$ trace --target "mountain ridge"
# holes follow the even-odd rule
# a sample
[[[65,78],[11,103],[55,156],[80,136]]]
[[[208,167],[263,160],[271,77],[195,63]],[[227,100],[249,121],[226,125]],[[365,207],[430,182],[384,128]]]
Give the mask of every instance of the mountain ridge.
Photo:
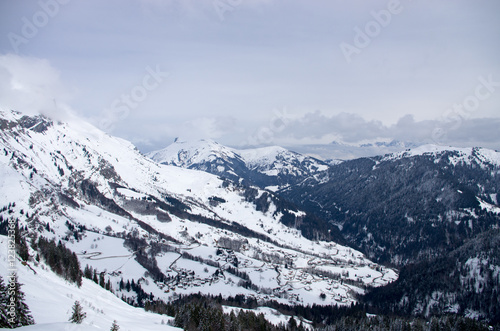
[[[275,190],[287,185],[298,182],[310,177],[319,177],[328,167],[327,163],[314,158],[297,153],[278,146],[273,146],[242,150],[226,147],[212,140],[200,140],[198,141],[177,141],[161,150],[147,153],[148,156],[158,163],[179,166],[184,168],[201,170],[234,180],[243,180],[250,184],[254,184],[262,188],[266,187]]]

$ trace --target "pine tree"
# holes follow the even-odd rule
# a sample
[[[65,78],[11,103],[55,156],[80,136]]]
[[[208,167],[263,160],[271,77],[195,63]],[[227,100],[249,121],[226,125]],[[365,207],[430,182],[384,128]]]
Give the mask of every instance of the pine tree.
[[[288,325],[287,325],[290,330],[296,330],[297,328],[297,323],[293,316],[290,316],[290,318],[288,322]]]
[[[28,306],[25,302],[25,295],[21,288],[22,284],[18,283],[18,278],[16,273],[9,278],[9,283],[7,289],[7,298],[8,302],[7,309],[7,323],[10,328],[15,328],[23,326],[30,325],[34,324],[34,320],[32,316]]]
[[[92,280],[97,284],[98,284],[98,280],[97,273],[96,269],[93,270],[93,275]]]
[[[114,320],[112,325],[110,331],[118,331],[120,329],[119,325],[118,325],[116,320]]]
[[[105,288],[105,283],[104,272],[101,272],[99,275],[99,285],[104,288]]]
[[[72,308],[73,310],[72,315],[69,320],[70,322],[78,324],[81,324],[84,319],[86,318],[86,314],[83,310],[82,306],[81,306],[79,301],[75,301],[75,302]]]
[[[92,267],[87,264],[84,269],[83,276],[88,279],[92,279],[93,271]]]
[[[16,222],[15,232],[16,250],[20,258],[24,261],[28,261],[29,257],[29,253],[27,244],[22,232],[21,231]]]
[[[109,277],[106,283],[105,288],[105,289],[109,291],[113,290],[112,289]]]
[[[130,293],[131,287],[131,285],[129,280],[127,280],[127,282],[125,286],[125,287],[128,293],[129,291]]]
[[[70,277],[69,277],[72,282],[76,283],[78,287],[81,287],[82,283],[82,274],[78,258],[76,254],[77,253],[72,252],[70,256],[71,256],[69,269]]]
[[[5,285],[2,277],[0,275],[0,328],[4,328],[8,327],[8,326],[7,305],[8,301],[7,289]]]

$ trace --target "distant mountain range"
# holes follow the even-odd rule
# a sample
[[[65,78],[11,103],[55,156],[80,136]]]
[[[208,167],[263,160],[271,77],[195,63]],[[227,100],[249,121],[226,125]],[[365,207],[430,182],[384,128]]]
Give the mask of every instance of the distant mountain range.
[[[408,149],[415,148],[422,145],[421,143],[397,141],[399,140],[381,141],[375,140],[356,143],[349,143],[334,141],[328,144],[304,145],[290,146],[291,149],[302,154],[313,155],[328,162],[332,161],[337,162],[340,160],[349,160],[364,157],[368,157],[400,152]]]
[[[286,186],[294,184],[311,177],[319,180],[329,166],[326,162],[291,151],[281,147],[275,146],[241,150],[230,148],[211,140],[201,140],[197,141],[177,141],[161,150],[146,154],[155,161],[161,164],[171,165],[204,171],[230,179],[272,190],[277,190]]]

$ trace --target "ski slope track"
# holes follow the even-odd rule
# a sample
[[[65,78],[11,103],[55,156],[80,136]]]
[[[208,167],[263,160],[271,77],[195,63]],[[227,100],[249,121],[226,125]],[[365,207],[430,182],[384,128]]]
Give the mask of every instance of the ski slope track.
[[[96,319],[96,326],[107,328],[110,321],[117,319],[122,329],[136,329],[126,317],[135,316],[146,323],[140,330],[154,330],[165,316],[153,317],[146,313],[126,305],[119,297],[137,304],[137,293],[119,288],[120,281],[135,281],[147,293],[165,301],[175,299],[180,294],[197,293],[230,296],[241,294],[262,301],[271,300],[289,304],[349,305],[356,301],[355,294],[364,292],[367,286],[380,286],[397,279],[396,271],[376,264],[354,249],[332,242],[306,239],[296,228],[284,226],[282,219],[285,215],[298,225],[307,213],[299,210],[286,210],[275,205],[271,192],[255,187],[250,188],[205,172],[160,164],[141,154],[131,143],[109,135],[77,118],[68,118],[64,123],[51,120],[43,116],[28,116],[12,111],[2,111],[0,115],[0,196],[3,220],[18,218],[20,226],[29,228],[25,235],[29,245],[34,234],[61,241],[78,256],[82,269],[88,265],[110,280],[114,293],[99,291],[105,298],[101,305],[106,306],[104,317]],[[28,261],[38,273],[34,275],[19,263],[20,282],[24,283],[29,305],[38,323],[64,323],[68,320],[67,312],[75,298],[92,303],[87,296],[95,291],[96,284],[86,280],[80,290],[42,269],[43,262]],[[59,307],[52,318],[42,317],[46,304]],[[6,268],[6,258],[1,257],[2,273]],[[39,290],[35,289],[37,282],[43,283]],[[64,324],[49,329],[64,329]],[[60,294],[47,295],[51,290]],[[25,329],[41,330],[36,326]]]

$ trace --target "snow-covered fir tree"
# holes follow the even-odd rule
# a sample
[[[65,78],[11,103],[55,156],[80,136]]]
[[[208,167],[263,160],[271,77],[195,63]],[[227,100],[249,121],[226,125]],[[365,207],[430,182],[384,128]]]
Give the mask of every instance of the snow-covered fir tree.
[[[118,331],[120,329],[119,325],[118,325],[116,320],[114,320],[112,325],[110,331]]]
[[[79,301],[75,301],[75,302],[72,308],[72,315],[69,320],[70,322],[78,324],[81,324],[86,317],[86,313],[84,312],[82,307]]]
[[[32,316],[29,308],[25,301],[25,295],[21,288],[22,284],[19,283],[17,275],[13,274],[9,279],[6,295],[8,301],[6,306],[7,314],[7,323],[8,327],[13,328],[29,325],[35,324],[34,318]]]
[[[0,277],[0,328],[4,328],[8,326],[7,321],[8,317],[7,316],[7,305],[8,301],[7,290],[3,279],[1,275]]]

